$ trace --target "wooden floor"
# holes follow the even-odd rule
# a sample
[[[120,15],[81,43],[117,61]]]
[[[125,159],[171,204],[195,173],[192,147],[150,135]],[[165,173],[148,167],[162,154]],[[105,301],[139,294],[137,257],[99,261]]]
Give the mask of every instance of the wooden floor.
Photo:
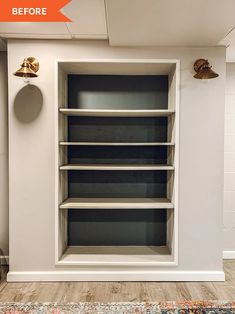
[[[164,301],[191,300],[235,300],[235,261],[230,260],[224,261],[224,267],[226,274],[226,282],[208,282],[180,283],[162,282],[164,283],[152,282],[147,283],[139,282],[71,282],[49,283],[42,283],[38,282],[32,283],[7,283],[5,277],[7,268],[1,270],[2,279],[0,283],[0,302],[57,302],[61,303],[74,302],[129,302],[127,301],[136,302],[147,301],[151,302]]]

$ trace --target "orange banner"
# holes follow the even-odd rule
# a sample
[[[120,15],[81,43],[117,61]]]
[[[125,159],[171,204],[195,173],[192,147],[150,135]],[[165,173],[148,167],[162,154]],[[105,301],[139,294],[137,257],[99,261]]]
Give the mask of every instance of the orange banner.
[[[64,15],[59,11],[72,0],[0,0],[0,22],[70,22],[71,20]]]

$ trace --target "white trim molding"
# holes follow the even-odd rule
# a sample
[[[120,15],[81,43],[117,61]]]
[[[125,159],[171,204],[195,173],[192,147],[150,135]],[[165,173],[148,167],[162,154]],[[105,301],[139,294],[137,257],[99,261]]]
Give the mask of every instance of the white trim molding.
[[[9,256],[7,255],[8,256],[0,255],[0,266],[10,265],[9,264]]]
[[[113,271],[108,271],[12,271],[8,272],[7,277],[7,282],[20,282],[43,281],[225,281],[225,275],[223,271],[146,271]]]
[[[225,251],[224,249],[223,254],[223,259],[235,259],[235,251]]]

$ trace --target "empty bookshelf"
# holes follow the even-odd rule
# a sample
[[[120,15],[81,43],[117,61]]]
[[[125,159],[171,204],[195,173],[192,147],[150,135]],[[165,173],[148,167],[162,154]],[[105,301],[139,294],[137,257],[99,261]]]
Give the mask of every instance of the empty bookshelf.
[[[179,118],[178,95],[179,65],[177,60],[118,60],[74,61],[64,60],[58,62],[58,88],[56,162],[56,171],[58,187],[56,191],[56,265],[109,266],[117,267],[130,266],[164,266],[177,265],[178,237],[178,163],[179,157],[178,138]]]

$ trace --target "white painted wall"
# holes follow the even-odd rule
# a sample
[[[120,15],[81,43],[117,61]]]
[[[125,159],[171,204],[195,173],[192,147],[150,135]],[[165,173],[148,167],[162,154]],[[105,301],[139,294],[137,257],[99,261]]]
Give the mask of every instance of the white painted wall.
[[[224,258],[235,258],[235,63],[227,63],[226,72],[226,90],[225,113],[225,128],[224,169],[224,232],[224,245],[223,243],[224,251]]]
[[[55,174],[54,155],[55,123],[54,114],[56,105],[54,88],[56,83],[54,77],[55,59],[60,58],[168,58],[181,59],[180,131],[180,158],[179,231],[179,266],[151,268],[151,271],[165,271],[173,274],[171,278],[176,274],[178,280],[196,279],[213,280],[219,273],[219,279],[223,278],[222,265],[222,227],[223,201],[224,109],[225,79],[225,47],[207,48],[120,48],[110,47],[107,42],[72,41],[32,41],[10,40],[8,44],[9,68],[9,123],[10,133],[9,137],[10,153],[9,159],[10,165],[10,260],[11,280],[56,278],[66,278],[66,274],[59,271],[76,271],[81,269],[77,267],[54,266],[54,236]],[[22,80],[11,75],[19,66],[20,62],[27,56],[36,56],[40,62],[39,78],[35,79],[35,83],[41,90],[43,97],[43,106],[35,119],[29,119],[36,102],[31,98],[27,105],[20,108],[16,107],[15,98],[17,94],[24,86]],[[193,62],[200,57],[208,58],[216,71],[221,75],[208,84],[193,78]],[[182,271],[190,272],[191,277],[187,277]],[[31,271],[42,271],[42,273],[28,273]]]
[[[8,218],[8,116],[7,85],[7,56],[6,52],[1,51],[0,54],[0,264],[6,264],[6,258],[8,255]]]

